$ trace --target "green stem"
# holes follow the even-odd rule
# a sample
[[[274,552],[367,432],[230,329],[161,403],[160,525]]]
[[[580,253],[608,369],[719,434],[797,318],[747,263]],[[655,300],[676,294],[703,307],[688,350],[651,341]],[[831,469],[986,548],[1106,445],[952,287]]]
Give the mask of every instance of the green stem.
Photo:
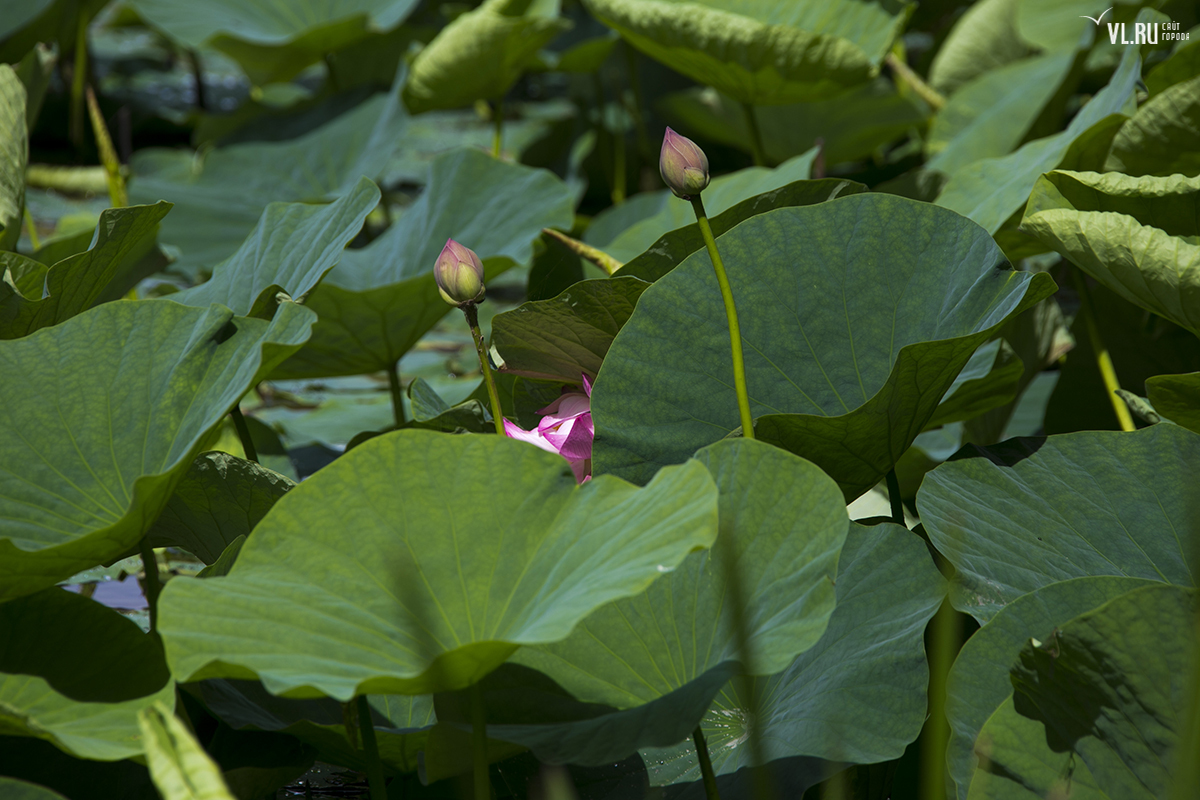
[[[402,391],[400,377],[398,369],[398,362],[393,362],[388,369],[389,386],[393,408],[395,424],[397,428],[402,427],[407,421],[403,403]]]
[[[488,393],[493,415],[496,432],[502,436],[506,435],[503,423],[503,417],[499,397],[489,363],[486,346],[479,327],[477,309],[475,303],[468,303],[461,306],[472,333]]]
[[[196,108],[204,112],[207,108],[206,96],[203,79],[203,69],[199,54],[195,49],[188,49],[187,52],[192,70],[196,90],[195,101]]]
[[[145,574],[145,581],[144,588],[148,605],[151,633],[157,629],[157,606],[158,598],[161,592],[161,584],[158,563],[153,549],[147,536],[140,539],[139,548]]]
[[[623,203],[626,197],[626,145],[624,132],[613,132],[613,147],[614,151],[613,160],[613,187],[611,196],[614,206]]]
[[[128,206],[128,197],[124,178],[121,172],[121,165],[93,90],[89,85],[85,92],[87,107],[101,162],[105,169],[111,206],[115,208],[122,208]]]
[[[655,155],[644,117],[641,112],[644,105],[641,89],[637,59],[637,54],[631,45],[626,41],[622,40],[617,46],[624,49],[629,82],[633,95],[633,103],[629,111],[633,119],[639,152],[643,159],[650,159]]]
[[[504,115],[503,108],[504,104],[503,97],[495,101],[493,109],[493,116],[494,128],[492,153],[494,158],[500,159],[502,152],[503,128]]]
[[[372,720],[370,707],[366,695],[358,695],[357,700],[357,713],[363,752],[366,758],[371,800],[387,800],[387,794],[384,769],[378,750],[375,731]]]
[[[475,800],[490,800],[491,788],[488,765],[486,719],[486,712],[480,683],[475,683],[470,688],[470,699],[472,722],[472,750],[474,773]]]
[[[707,800],[719,800],[720,797],[713,768],[705,739],[700,726],[698,724],[692,735],[701,769],[703,784]]]
[[[885,58],[885,62],[899,78],[909,85],[912,90],[926,102],[935,113],[946,105],[946,99],[929,85],[901,59],[893,52],[889,52]]]
[[[949,602],[945,601],[931,622],[929,649],[930,680],[928,698],[928,719],[922,737],[920,756],[921,761],[919,797],[923,800],[946,800],[946,751],[949,735],[949,726],[945,714],[947,677],[961,642],[961,624],[958,614]]]
[[[895,469],[894,468],[888,471],[886,478],[891,508],[892,519],[896,524],[905,525],[905,520],[900,487]]]
[[[82,147],[83,143],[84,92],[87,73],[87,24],[84,14],[80,12],[77,23],[76,41],[73,65],[70,103],[69,131],[70,139],[76,147]]]
[[[230,412],[231,416],[233,420],[247,460],[258,463],[258,455],[250,433],[248,425],[239,405],[235,405]]]
[[[767,160],[761,132],[754,107],[747,102],[742,104],[750,136],[750,143],[754,160],[755,166],[767,166]]]
[[[602,269],[610,276],[617,272],[624,264],[604,252],[583,242],[551,228],[543,228],[543,234],[555,239],[577,255],[593,263]]]
[[[1136,427],[1126,404],[1116,392],[1121,388],[1108,351],[1104,343],[1097,325],[1089,291],[1084,277],[1078,269],[1071,269],[1072,281],[1081,301],[1079,313],[1083,319],[1095,356],[1096,362],[1110,402],[1113,408],[1122,431],[1134,431]]]
[[[724,302],[730,336],[735,388],[738,401],[743,438],[754,439],[753,422],[751,415],[745,375],[742,344],[736,308],[728,279],[700,195],[691,197],[691,202],[709,255],[713,265]]]

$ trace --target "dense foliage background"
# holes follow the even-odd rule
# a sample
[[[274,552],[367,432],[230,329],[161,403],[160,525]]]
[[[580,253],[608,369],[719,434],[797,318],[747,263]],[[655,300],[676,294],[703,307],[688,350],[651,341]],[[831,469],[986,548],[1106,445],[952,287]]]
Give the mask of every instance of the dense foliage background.
[[[1200,16],[1192,0],[979,0],[484,0],[0,0],[0,799],[52,798],[480,797],[480,775],[496,797],[567,798],[1193,798],[1200,795],[1200,677],[1196,591],[1200,530]],[[712,178],[702,197],[738,304],[753,432],[740,425],[724,305],[693,207],[663,187],[658,152],[667,125],[704,148]],[[487,278],[478,320],[513,439],[499,436],[468,321],[439,296],[433,268],[450,237],[479,254]],[[548,423],[589,426],[585,453],[544,444]]]

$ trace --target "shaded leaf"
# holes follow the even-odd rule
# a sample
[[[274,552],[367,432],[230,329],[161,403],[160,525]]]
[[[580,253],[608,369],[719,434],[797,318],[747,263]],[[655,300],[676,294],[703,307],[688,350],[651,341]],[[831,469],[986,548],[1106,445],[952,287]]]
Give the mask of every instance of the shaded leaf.
[[[224,781],[220,768],[208,755],[181,721],[166,706],[156,705],[143,709],[137,717],[145,745],[145,756],[152,780],[164,800],[236,800]]]
[[[1033,50],[1030,44],[1021,39],[1017,25],[1017,14],[1020,0],[982,0],[970,6],[955,24],[935,55],[929,69],[929,81],[932,87],[941,93],[952,95],[958,88],[979,76],[1030,55]]]
[[[931,420],[925,425],[928,429],[955,422],[972,419],[987,411],[1013,401],[1018,393],[1024,371],[1023,363],[1010,346],[1000,338],[979,348],[964,367],[950,387]]]
[[[26,90],[15,71],[6,64],[0,64],[0,250],[10,250],[15,249],[23,219],[25,184],[25,169],[28,158],[28,148],[25,106],[27,98]]]
[[[1200,372],[1182,375],[1163,375],[1152,377],[1146,381],[1146,390],[1151,404],[1158,413],[1174,422],[1200,434]]]
[[[45,787],[17,779],[0,776],[0,793],[10,800],[67,800],[61,794]]]

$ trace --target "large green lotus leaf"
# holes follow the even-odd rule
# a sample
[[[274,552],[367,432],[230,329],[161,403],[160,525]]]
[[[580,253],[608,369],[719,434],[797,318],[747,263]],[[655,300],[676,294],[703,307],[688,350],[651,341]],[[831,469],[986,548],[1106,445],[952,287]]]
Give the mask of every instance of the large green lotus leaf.
[[[0,602],[22,596],[127,552],[146,533],[211,433],[238,399],[307,338],[314,316],[301,306],[287,302],[271,321],[238,317],[224,307],[192,308],[164,300],[112,302],[19,340],[0,342],[0,449],[0,516],[6,520],[0,539]]]
[[[204,3],[193,3],[186,0],[131,0],[130,5],[143,19],[186,48],[195,49],[206,46],[221,50],[238,61],[257,85],[286,81],[328,53],[350,46],[378,32],[392,29],[404,20],[416,4],[416,0],[290,0],[285,4],[263,0],[216,0]]]
[[[868,187],[855,182],[838,179],[819,179],[815,180],[799,180],[742,200],[724,211],[710,215],[710,223],[714,236],[719,236],[752,216],[777,208],[810,205],[866,191]],[[636,277],[652,282],[666,274],[691,254],[704,249],[704,242],[697,223],[693,221],[661,236],[641,253],[621,267],[619,275]],[[678,208],[672,207],[668,210],[673,216],[678,212]],[[630,230],[630,236],[642,236]]]
[[[1013,689],[1007,668],[1016,662],[1023,645],[1031,638],[1046,639],[1056,627],[1132,589],[1151,584],[1146,579],[1122,577],[1088,577],[1056,582],[1022,596],[1003,608],[981,629],[970,637],[959,652],[947,681],[946,714],[952,730],[947,750],[948,771],[956,784],[958,800],[965,800],[978,760],[974,753],[978,734],[988,720],[1012,695]],[[1048,761],[1056,756],[1047,748],[1042,758]]]
[[[360,771],[367,770],[367,763],[358,741],[358,730],[353,730],[354,739],[347,736],[343,705],[329,698],[303,700],[277,697],[267,692],[259,682],[215,679],[188,684],[184,689],[201,701],[209,711],[237,730],[282,732],[293,736],[317,749],[321,761]],[[425,695],[416,696],[376,695],[369,697],[380,757],[384,764],[399,772],[415,772],[418,767],[418,753],[424,748],[431,728],[436,722],[432,697]]]
[[[621,262],[629,262],[652,246],[664,234],[690,225],[698,232],[691,204],[676,198],[668,189],[639,193],[621,204],[612,207],[598,214],[589,227],[584,238],[587,243],[600,248]],[[808,178],[817,151],[813,149],[774,168],[752,167],[714,179],[703,193],[706,213],[714,218],[746,200]],[[702,239],[697,249],[703,246]]]
[[[738,304],[751,406],[758,435],[815,462],[836,479],[850,500],[876,484],[923,429],[961,368],[1004,320],[1053,290],[1049,277],[1012,271],[987,233],[963,217],[933,206],[889,195],[861,194],[811,206],[779,209],[754,216],[717,240]],[[739,428],[724,308],[707,253],[700,250],[644,292],[635,311],[613,343],[593,391],[592,410],[596,431],[593,460],[595,473],[613,472],[636,482],[648,480],[660,466],[685,460],[694,450]]]
[[[951,175],[973,161],[1004,156],[1015,150],[1064,80],[1075,59],[1074,52],[1058,52],[1021,60],[987,72],[963,85],[937,114],[929,129],[927,148],[932,157],[926,167]]]
[[[782,672],[753,681],[760,708],[763,741],[770,761],[801,756],[839,763],[870,763],[897,758],[918,735],[927,712],[926,693],[929,675],[924,649],[924,628],[944,599],[947,587],[919,537],[893,523],[867,527],[852,523],[838,563],[836,607],[823,637]],[[746,727],[749,704],[733,682],[724,686],[701,723],[717,775],[722,775],[721,790],[733,789],[746,776],[732,774],[751,763]],[[701,779],[693,748],[687,743],[672,748],[642,751],[655,786]],[[800,776],[809,780],[805,785],[787,785],[788,796],[799,797],[808,785],[822,780],[833,765],[815,764]]]
[[[1200,172],[1200,75],[1156,93],[1123,125],[1114,138],[1105,169],[1135,176],[1179,174],[1193,176]]]
[[[77,757],[115,761],[141,753],[136,718],[139,709],[158,700],[174,705],[175,685],[169,675],[158,638],[145,635],[134,622],[89,599],[55,587],[0,605],[0,734],[38,737]]]
[[[895,0],[875,2],[792,0],[584,0],[586,9],[644,53],[702,84],[711,85],[741,103],[768,105],[823,99],[871,78],[906,22],[911,6]]]
[[[17,779],[0,776],[0,794],[9,800],[67,800],[61,794],[45,787]]]
[[[1192,478],[1200,462],[1200,436],[1175,425],[1157,425],[1135,432],[1083,432],[1043,438],[1015,439],[992,448],[970,448],[926,476],[916,501],[932,544],[957,568],[954,606],[984,622],[1018,596],[1058,581],[1091,576],[1129,576],[1193,586],[1188,564],[1191,552],[1189,533],[1200,530],[1200,508]]]
[[[36,286],[19,286],[16,291],[0,284],[0,339],[13,339],[25,336],[41,328],[56,325],[97,305],[113,294],[114,286],[127,290],[136,282],[139,264],[156,248],[156,238],[160,222],[172,207],[170,203],[160,202],[150,206],[134,206],[103,211],[90,248],[56,263],[44,272],[44,282],[38,281]]]
[[[911,96],[901,95],[890,80],[880,77],[848,89],[832,98],[805,103],[755,108],[755,114],[768,160],[778,163],[807,151],[822,139],[825,164],[837,164],[866,157],[925,122],[929,113],[923,103]],[[677,128],[702,141],[715,141],[750,152],[752,141],[744,109],[735,101],[711,88],[697,88],[665,96],[655,107]]]
[[[299,203],[273,203],[267,206],[255,229],[232,256],[215,266],[212,277],[204,284],[170,295],[175,302],[202,307],[218,302],[242,315],[249,315],[265,306],[274,308],[274,294],[281,290],[299,302],[313,289],[342,256],[345,246],[361,231],[364,220],[379,202],[380,192],[373,182],[363,176],[357,185],[333,203],[322,205]]]
[[[0,64],[0,250],[14,249],[20,233],[24,205],[25,169],[28,158],[28,138],[25,109],[26,105],[26,90],[13,68],[6,64]]]
[[[1095,19],[1113,5],[1106,6],[1104,0],[1056,0],[1049,2],[1042,0],[1017,0],[1017,31],[1023,40],[1040,49],[1047,51],[1071,50],[1091,43],[1091,33],[1095,32],[1096,38],[1104,38],[1105,23],[1112,22],[1112,17],[1104,17],[1099,24],[1083,16],[1088,15]]]
[[[275,503],[296,485],[292,480],[258,464],[221,452],[210,452],[198,456],[184,476],[148,533],[152,545],[156,547],[180,546],[208,565],[212,565],[238,536],[248,536]]]
[[[704,467],[695,463],[665,472],[644,490],[603,475],[578,488],[560,456],[505,437],[449,435],[406,429],[370,439],[317,473],[280,500],[249,537],[228,577],[172,580],[160,598],[160,626],[173,674],[195,680],[211,677],[258,677],[271,693],[308,697],[320,692],[345,702],[360,693],[419,694],[467,687],[505,661],[519,646],[560,640],[598,605],[642,591],[656,576],[677,566],[692,549],[709,546],[716,536],[716,490]]]
[[[1013,401],[1021,388],[1021,379],[1024,373],[1023,362],[1003,339],[995,339],[981,347],[975,352],[951,385],[934,415],[926,424],[926,430],[951,423],[972,419],[985,412]]]
[[[491,340],[505,362],[504,370],[518,375],[577,384],[584,373],[591,379],[595,377],[616,334],[630,317],[641,294],[650,284],[634,277],[619,277],[612,279],[583,281],[570,287],[553,299],[529,302],[493,318]]]
[[[222,776],[221,769],[196,739],[194,731],[165,706],[154,705],[139,711],[138,722],[144,743],[147,766],[152,780],[163,800],[236,800]]]
[[[1061,132],[1029,142],[1013,153],[1002,157],[974,161],[953,174],[937,200],[938,204],[967,216],[994,234],[1025,203],[1039,176],[1057,167],[1067,155],[1073,142],[1110,115],[1122,111],[1131,100],[1140,75],[1141,60],[1136,47],[1129,47],[1108,85],[1094,96]]]
[[[1158,585],[1134,589],[1066,623],[1040,643],[1026,642],[1012,671],[1015,710],[1042,725],[1045,733],[1033,740],[1032,747],[1041,750],[1047,745],[1065,757],[1069,750],[1085,765],[1108,797],[1157,799],[1169,795],[1179,760],[1196,756],[1176,750],[1182,733],[1192,721],[1183,719],[1187,690],[1194,682],[1185,678],[1194,669],[1196,590],[1182,587]],[[1000,767],[1017,782],[1021,780],[1020,762],[1029,746],[1017,748],[1015,753],[993,746],[989,756],[993,769]],[[986,725],[980,738],[989,733]]]
[[[532,258],[532,246],[544,227],[571,228],[574,203],[569,187],[548,171],[502,162],[478,151],[462,149],[439,156],[432,165],[426,190],[384,234],[362,249],[348,251],[306,302],[320,316],[309,344],[280,368],[275,377],[322,377],[373,372],[389,368],[452,308],[439,297],[432,272],[437,257],[449,237],[474,250],[484,262],[489,279],[514,265],[528,263]]]
[[[720,538],[711,550],[695,553],[640,595],[614,603],[588,617],[565,641],[520,649],[512,661],[542,671],[581,701],[611,706],[619,711],[574,722],[527,726],[489,725],[490,736],[530,747],[542,761],[598,765],[625,757],[638,747],[672,745],[689,736],[721,686],[737,672],[744,656],[739,650],[727,576],[731,568],[737,569],[752,660],[745,670],[752,675],[770,675],[786,667],[800,653],[813,646],[825,631],[835,604],[834,577],[849,522],[839,488],[815,466],[791,454],[759,442],[743,439],[719,442],[698,452],[695,458],[711,472],[720,493]]]
[[[1189,330],[1200,333],[1200,201],[1200,177],[1131,177],[1123,174],[1054,171],[1038,179],[1020,228],[1055,250],[1128,301],[1168,319]]]
[[[983,74],[1019,60],[1030,54],[1033,48],[1020,37],[1017,26],[1017,14],[1020,0],[982,0],[968,8],[955,24],[935,55],[929,70],[929,83],[938,91],[952,96],[957,89]]]
[[[1200,433],[1200,371],[1181,375],[1163,375],[1152,377],[1146,381],[1147,396],[1155,410],[1164,417],[1195,432]]]
[[[559,17],[559,0],[486,0],[477,8],[461,15],[443,29],[415,58],[403,94],[406,105],[413,113],[465,106],[479,99],[500,100],[535,59],[539,50],[571,23]]]
[[[1178,46],[1169,58],[1151,70],[1144,80],[1151,95],[1156,95],[1174,85],[1190,79],[1200,74],[1200,38]]]
[[[354,192],[363,176],[374,179],[386,173],[391,156],[401,143],[408,119],[396,92],[367,100],[301,136],[283,141],[245,142],[217,148],[200,155],[186,150],[154,148],[139,151],[132,160],[131,198],[138,203],[168,198],[176,207],[162,227],[161,240],[180,248],[179,258],[172,268],[193,275],[212,269],[235,252],[251,234],[269,203],[276,201],[319,203]]]

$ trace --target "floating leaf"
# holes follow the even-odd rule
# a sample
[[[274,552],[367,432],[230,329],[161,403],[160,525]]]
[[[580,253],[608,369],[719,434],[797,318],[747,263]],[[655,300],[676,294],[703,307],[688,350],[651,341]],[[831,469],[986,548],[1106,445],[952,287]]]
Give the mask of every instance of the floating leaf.
[[[201,4],[171,0],[131,0],[130,4],[140,17],[187,49],[210,47],[221,51],[237,60],[257,86],[287,81],[328,53],[348,47],[378,32],[390,30],[402,22],[416,5],[418,0],[290,0],[285,6],[267,0],[215,0]]]
[[[1191,553],[1184,533],[1200,529],[1200,509],[1192,501],[1192,477],[1200,461],[1200,436],[1173,425],[1158,425],[1136,432],[1085,432],[1042,438],[1018,439],[989,448],[971,448],[927,475],[916,500],[932,543],[956,568],[955,606],[985,622],[1018,596],[1058,581],[1091,576],[1130,576],[1187,585],[1195,584],[1187,563]]]
[[[1039,178],[1020,226],[1127,300],[1200,334],[1200,205],[1197,201],[1200,177],[1132,177],[1116,173],[1101,174],[1056,171]]]
[[[181,720],[166,706],[156,705],[143,709],[137,717],[145,745],[145,756],[152,780],[164,800],[235,800],[222,777],[221,769],[210,757]]]
[[[697,463],[666,471],[645,490],[605,477],[578,487],[560,456],[503,437],[455,436],[412,430],[382,435],[360,445],[294,489],[258,525],[226,578],[171,580],[160,599],[160,624],[173,674],[191,679],[258,676],[271,693],[310,697],[320,692],[345,702],[360,693],[418,694],[466,687],[505,661],[519,646],[559,640],[598,605],[642,591],[663,569],[672,569],[694,548],[710,545],[716,533],[716,492],[706,471]],[[467,497],[488,497],[487,504],[453,501],[447,486]],[[349,534],[355,547],[342,546]]]
[[[112,302],[21,339],[0,343],[0,421],[0,517],[7,519],[0,541],[0,600],[9,600],[48,586],[79,571],[119,557],[133,547],[147,531],[215,427],[240,396],[306,339],[314,316],[301,306],[285,303],[271,321],[243,318],[218,305],[199,310],[163,300]]]
[[[972,162],[953,174],[937,200],[938,204],[967,216],[993,234],[1025,203],[1040,175],[1057,167],[1067,155],[1072,143],[1094,125],[1101,123],[1110,115],[1122,111],[1130,100],[1139,77],[1141,61],[1136,47],[1129,47],[1108,85],[1094,96],[1061,132],[1029,142],[1010,155]]]
[[[744,104],[769,105],[822,99],[868,80],[874,74],[906,22],[911,6],[901,3],[860,3],[843,0],[822,4],[753,0],[731,3],[724,0],[584,0],[588,11],[646,54],[702,84],[710,85]]]
[[[754,690],[760,699],[761,731],[770,761],[804,756],[840,763],[870,763],[898,758],[919,733],[927,711],[928,670],[924,650],[924,628],[945,597],[946,586],[919,537],[893,523],[867,527],[852,523],[838,563],[836,607],[823,637],[782,672],[754,680]],[[731,682],[722,689],[701,723],[717,775],[722,775],[721,792],[747,781],[744,773],[733,774],[751,762],[746,729],[748,704]],[[701,779],[693,748],[686,744],[674,748],[642,751],[655,786]],[[834,766],[825,762],[801,771],[807,785],[786,784],[790,796],[798,797],[811,784],[821,781]]]
[[[1151,583],[1145,579],[1117,577],[1093,577],[1074,579],[1051,584],[1022,596],[1003,608],[980,630],[972,635],[962,647],[947,680],[946,712],[952,731],[947,750],[947,762],[950,775],[956,783],[958,800],[965,800],[977,762],[974,750],[980,730],[988,720],[1012,695],[1013,689],[1007,668],[1016,662],[1023,645],[1031,638],[1048,639],[1056,627],[1130,590]],[[1054,754],[1047,752],[1040,759],[1052,762]]]
[[[501,99],[536,58],[538,51],[559,33],[571,26],[569,21],[559,18],[559,0],[486,0],[482,5],[455,18],[414,58],[409,79],[404,87],[404,102],[413,113],[465,106],[479,99],[494,100]]]
[[[954,213],[898,197],[864,193],[812,206],[779,209],[755,216],[718,239],[740,314],[752,414],[758,435],[813,461],[838,481],[849,500],[875,485],[921,432],[963,365],[1005,320],[1053,290],[1049,277],[1012,271],[986,232]],[[615,339],[593,391],[592,411],[596,429],[593,463],[595,473],[613,472],[636,482],[647,480],[660,466],[686,459],[694,449],[723,437],[738,427],[737,401],[731,383],[730,351],[721,298],[706,251],[699,251],[644,292],[632,317]]]
[[[170,295],[171,300],[193,306],[205,307],[212,303],[219,303],[242,315],[257,315],[258,310],[275,307],[275,292],[283,291],[298,301],[303,299],[339,260],[345,247],[360,231],[366,216],[379,204],[380,192],[370,180],[364,177],[346,194],[327,206],[298,203],[273,203],[267,206],[256,227],[233,255],[214,267],[212,279],[198,286]]]
[[[238,536],[248,536],[273,505],[295,485],[292,480],[257,464],[222,452],[209,452],[196,458],[148,533],[152,547],[176,546],[184,548],[206,564],[213,564]]]
[[[671,745],[689,736],[717,692],[738,671],[741,660],[727,581],[728,559],[733,557],[742,585],[746,630],[754,660],[745,668],[752,675],[769,675],[783,668],[822,637],[834,608],[833,578],[847,528],[846,508],[836,485],[809,462],[760,442],[742,440],[719,442],[697,453],[696,459],[712,473],[720,493],[720,540],[712,550],[696,553],[636,597],[617,602],[589,616],[565,641],[520,649],[512,661],[544,672],[582,702],[611,706],[618,711],[577,721],[538,725],[506,725],[489,712],[489,735],[526,746],[542,761],[598,765],[623,758],[639,747]],[[533,712],[545,711],[538,702]]]
[[[137,206],[103,210],[91,248],[58,262],[42,273],[44,280],[38,280],[35,285],[24,283],[18,276],[16,293],[5,297],[7,287],[0,286],[0,339],[12,339],[25,336],[41,328],[56,325],[93,307],[114,294],[114,288],[123,293],[133,286],[139,277],[137,267],[155,248],[155,238],[161,221],[172,207],[170,203],[160,202],[152,206]]]
[[[505,371],[520,375],[577,384],[585,373],[592,379],[597,374],[614,337],[631,315],[639,297],[650,284],[633,277],[619,277],[609,280],[581,281],[552,299],[525,303],[513,310],[497,315],[492,322],[492,342],[505,360]]]
[[[154,637],[146,636],[134,622],[88,598],[53,587],[0,605],[0,706],[0,734],[40,738],[79,758],[114,761],[142,753],[137,726],[137,711],[156,701],[174,705],[175,685],[166,669],[161,643]]]
[[[382,235],[362,249],[345,252],[339,265],[310,296],[306,305],[320,315],[311,342],[276,373],[276,378],[321,377],[375,372],[389,368],[452,308],[439,298],[432,272],[438,253],[451,236],[474,250],[485,263],[488,279],[515,265],[531,261],[533,244],[544,227],[570,228],[574,201],[567,186],[548,171],[506,163],[474,150],[458,150],[438,157],[431,168],[428,185],[419,199]]]
[[[1134,589],[1072,620],[1038,644],[1027,641],[1012,672],[1015,711],[1035,722],[1041,734],[1027,739],[1032,745],[1011,747],[992,742],[988,755],[991,772],[998,772],[1019,785],[1030,786],[1024,775],[1031,750],[1044,751],[1048,743],[1061,767],[1069,769],[1070,761],[1082,762],[1108,797],[1155,798],[1168,796],[1179,759],[1195,757],[1175,749],[1188,722],[1183,719],[1187,681],[1180,679],[1195,667],[1193,662],[1196,590],[1160,585]],[[989,740],[991,721],[981,730],[980,739]]]
[[[25,108],[26,104],[26,90],[13,68],[5,64],[0,64],[0,250],[13,250],[20,235],[25,189],[25,169],[28,157],[28,146]]]

